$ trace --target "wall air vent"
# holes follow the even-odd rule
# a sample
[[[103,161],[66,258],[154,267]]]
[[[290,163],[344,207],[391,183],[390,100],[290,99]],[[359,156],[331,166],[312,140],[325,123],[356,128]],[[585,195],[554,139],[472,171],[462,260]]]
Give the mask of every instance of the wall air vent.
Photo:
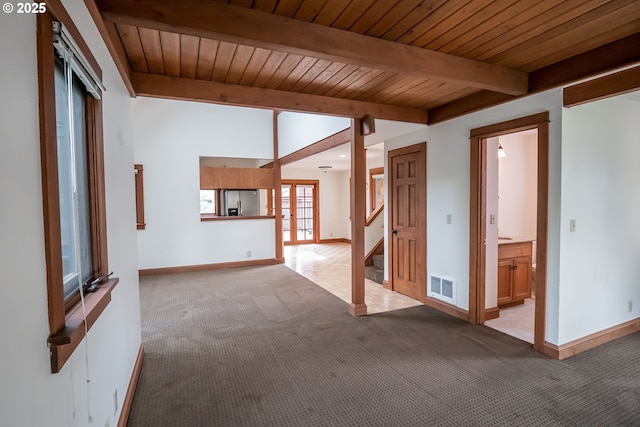
[[[435,298],[454,305],[456,304],[456,283],[455,279],[439,275],[431,274],[427,291],[427,295],[430,297]]]

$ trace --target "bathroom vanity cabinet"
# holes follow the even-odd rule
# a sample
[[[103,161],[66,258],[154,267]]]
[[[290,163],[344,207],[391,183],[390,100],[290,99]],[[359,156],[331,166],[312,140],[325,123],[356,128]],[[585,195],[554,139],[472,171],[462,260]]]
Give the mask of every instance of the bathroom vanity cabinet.
[[[525,299],[531,297],[532,245],[532,241],[524,241],[504,240],[500,239],[498,246],[498,307],[501,308],[524,303]]]

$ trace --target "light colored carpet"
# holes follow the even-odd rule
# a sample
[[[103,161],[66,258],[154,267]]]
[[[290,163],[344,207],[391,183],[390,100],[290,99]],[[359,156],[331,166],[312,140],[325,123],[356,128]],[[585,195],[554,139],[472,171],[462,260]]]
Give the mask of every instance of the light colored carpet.
[[[635,334],[564,361],[554,361],[533,351],[528,344],[485,327],[471,325],[424,306],[358,318],[349,316],[347,304],[284,266],[272,266],[141,278],[143,339],[146,354],[129,422],[130,427],[149,426],[470,426],[490,425],[521,426],[559,425],[568,426],[640,426],[640,334]]]

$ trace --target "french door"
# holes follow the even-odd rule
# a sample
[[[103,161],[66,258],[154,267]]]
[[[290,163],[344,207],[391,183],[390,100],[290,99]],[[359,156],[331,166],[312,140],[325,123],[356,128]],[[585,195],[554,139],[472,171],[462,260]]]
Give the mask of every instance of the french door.
[[[299,180],[293,181],[282,180],[282,187],[283,241],[286,244],[317,243],[319,234],[318,229],[318,181]]]

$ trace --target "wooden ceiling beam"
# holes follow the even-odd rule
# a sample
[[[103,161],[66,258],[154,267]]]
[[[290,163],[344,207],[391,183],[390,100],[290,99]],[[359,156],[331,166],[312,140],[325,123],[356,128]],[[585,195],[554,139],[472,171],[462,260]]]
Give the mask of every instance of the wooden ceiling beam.
[[[287,165],[314,155],[345,144],[351,142],[351,132],[350,128],[347,128],[342,131],[322,139],[312,144],[302,148],[281,158],[280,161],[281,165]]]
[[[635,91],[640,90],[640,66],[639,66],[585,82],[581,83],[565,88],[563,92],[563,106],[570,107]]]
[[[528,77],[527,73],[487,63],[324,26],[249,9],[216,2],[199,0],[185,0],[178,2],[171,0],[149,0],[142,2],[127,0],[96,0],[105,20],[120,24],[124,24],[230,42],[306,56],[424,78],[446,81],[512,95],[522,95],[528,91]]]
[[[133,72],[132,81],[135,92],[139,96],[144,96],[193,101],[258,108],[273,109],[329,115],[345,117],[363,117],[368,115],[375,118],[426,124],[428,119],[426,110],[414,108],[387,105],[329,97],[281,91],[272,89],[249,87],[199,80]]]
[[[530,73],[530,93],[524,96],[567,85],[602,74],[611,72],[640,62],[640,34],[635,34],[542,68]],[[511,96],[483,90],[449,103],[433,108],[429,110],[429,124],[435,124],[520,98],[516,96]]]

